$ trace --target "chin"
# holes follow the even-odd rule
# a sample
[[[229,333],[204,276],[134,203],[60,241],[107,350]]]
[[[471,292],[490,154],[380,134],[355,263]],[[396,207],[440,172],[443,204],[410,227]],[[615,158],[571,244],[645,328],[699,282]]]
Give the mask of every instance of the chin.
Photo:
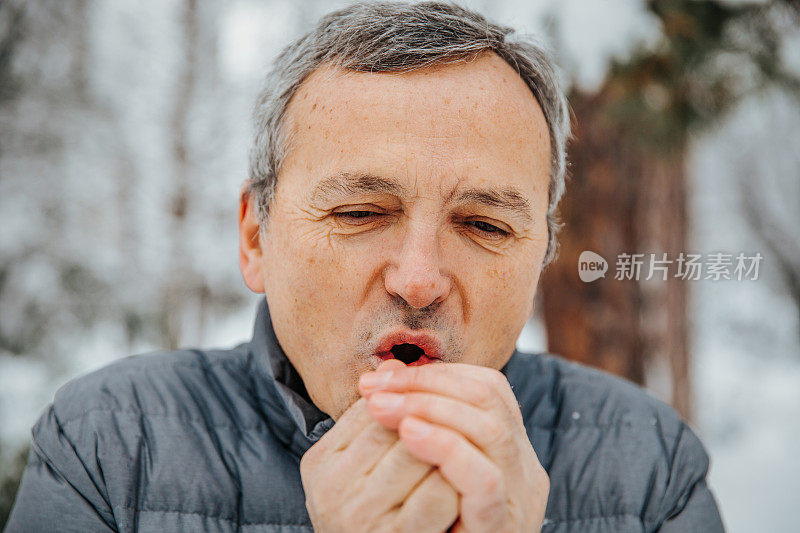
[[[310,398],[318,408],[336,420],[360,398],[358,383],[361,375],[374,369],[366,365],[352,362],[344,368],[332,369],[324,375],[319,377],[323,380],[321,388],[314,391],[309,390]],[[333,375],[338,375],[338,379],[332,379]]]
[[[353,390],[350,390],[339,399],[330,411],[325,411],[334,421],[338,421],[341,416],[361,398],[356,386]]]

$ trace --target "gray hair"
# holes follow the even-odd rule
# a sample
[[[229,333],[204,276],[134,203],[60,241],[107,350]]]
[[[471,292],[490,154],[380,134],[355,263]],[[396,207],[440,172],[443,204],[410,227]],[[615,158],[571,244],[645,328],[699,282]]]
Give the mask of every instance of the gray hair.
[[[545,266],[554,258],[557,245],[556,234],[560,226],[555,211],[564,190],[566,145],[570,129],[567,100],[559,85],[553,61],[545,49],[537,43],[510,38],[513,29],[491,23],[479,14],[454,4],[439,2],[406,3],[392,2],[355,3],[324,16],[311,31],[287,46],[274,61],[254,110],[255,136],[251,152],[248,191],[253,197],[262,227],[267,223],[269,206],[274,194],[280,168],[289,148],[289,134],[284,126],[287,109],[292,98],[306,78],[322,65],[329,65],[351,71],[384,72],[405,72],[476,57],[481,52],[493,52],[506,61],[522,78],[538,101],[548,126],[551,148],[551,162],[547,219],[549,240],[544,262]]]

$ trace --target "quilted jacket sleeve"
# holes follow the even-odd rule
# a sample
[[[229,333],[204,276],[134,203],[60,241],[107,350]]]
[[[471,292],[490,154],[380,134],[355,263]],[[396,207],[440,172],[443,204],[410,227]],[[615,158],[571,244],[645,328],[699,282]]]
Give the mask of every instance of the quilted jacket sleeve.
[[[111,510],[103,493],[102,473],[98,469],[96,460],[93,470],[90,461],[77,455],[75,442],[58,420],[52,405],[33,428],[33,441],[27,466],[24,472],[11,515],[5,529],[6,533],[52,532],[58,523],[57,531],[80,532],[108,532],[117,530]]]
[[[724,532],[723,524],[715,500],[706,482],[709,460],[704,448],[696,435],[685,425],[681,423],[681,431],[674,452],[669,485],[664,499],[662,512],[666,517],[658,531],[662,533],[711,533]]]
[[[659,530],[660,533],[712,532],[712,533],[725,531],[713,496],[705,482],[701,482],[696,485],[690,497],[680,512],[665,522]]]

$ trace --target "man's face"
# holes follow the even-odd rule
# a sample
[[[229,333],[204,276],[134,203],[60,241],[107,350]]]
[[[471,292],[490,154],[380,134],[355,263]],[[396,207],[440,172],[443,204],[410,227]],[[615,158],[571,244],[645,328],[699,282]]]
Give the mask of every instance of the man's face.
[[[495,54],[485,54],[474,60],[402,74],[352,72],[326,68],[312,74],[290,103],[287,122],[293,137],[280,175],[268,222],[257,243],[258,281],[246,278],[250,287],[265,290],[277,338],[319,408],[336,419],[358,398],[357,379],[387,358],[417,357],[421,352],[412,348],[405,355],[394,345],[414,344],[426,352],[416,364],[438,359],[501,368],[511,356],[518,336],[532,309],[534,295],[548,239],[546,220],[551,149],[546,122],[535,98],[512,68]],[[244,218],[256,216],[250,205]]]

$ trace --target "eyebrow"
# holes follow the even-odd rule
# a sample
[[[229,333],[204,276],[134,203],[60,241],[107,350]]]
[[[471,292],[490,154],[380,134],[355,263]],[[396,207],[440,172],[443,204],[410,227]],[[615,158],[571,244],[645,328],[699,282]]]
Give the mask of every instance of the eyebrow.
[[[367,193],[387,194],[401,197],[408,195],[408,189],[392,179],[369,174],[344,171],[333,175],[321,181],[312,191],[311,198],[314,202],[324,201],[336,196],[350,195]],[[531,204],[525,196],[513,187],[497,188],[478,188],[470,187],[454,191],[448,199],[448,203],[472,203],[503,210],[514,216],[520,217],[527,223],[533,222]]]
[[[406,188],[395,181],[387,178],[373,175],[349,172],[342,172],[324,179],[314,188],[311,194],[312,201],[321,201],[339,195],[349,195],[363,193],[378,193],[402,196],[407,192]]]
[[[511,214],[524,218],[526,222],[531,222],[533,218],[531,211],[531,205],[527,198],[516,189],[511,187],[501,188],[503,189],[491,188],[468,188],[455,192],[451,201],[458,203],[474,203],[507,211]]]

